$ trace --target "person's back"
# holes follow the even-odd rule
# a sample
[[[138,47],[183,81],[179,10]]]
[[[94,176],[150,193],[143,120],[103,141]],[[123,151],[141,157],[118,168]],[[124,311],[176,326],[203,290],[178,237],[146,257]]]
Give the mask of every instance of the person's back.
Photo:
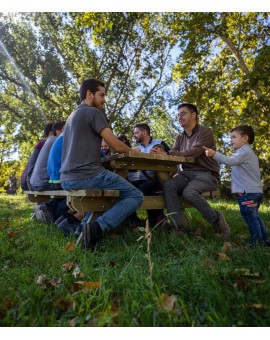
[[[49,177],[49,182],[52,183],[60,183],[60,175],[61,161],[63,144],[63,140],[64,132],[62,132],[57,138],[53,144],[50,150],[48,158],[47,166],[47,170]]]
[[[105,118],[97,108],[82,104],[75,109],[69,117],[66,123],[63,144],[61,172],[61,181],[73,180],[79,178],[83,179],[84,178],[92,177],[100,173],[103,169],[101,164],[100,153],[101,137],[98,132],[108,126]]]
[[[62,130],[64,126],[65,122],[60,122],[53,125],[53,135],[49,137],[46,141],[39,154],[30,180],[30,184],[33,189],[38,191],[54,189],[54,186],[51,186],[49,182],[50,179],[48,173],[47,168],[47,164],[50,151],[51,148],[53,144],[57,138],[59,134],[61,134]]]
[[[119,201],[110,209],[105,212],[95,220],[83,225],[83,242],[86,249],[93,249],[100,240],[104,231],[110,231],[118,226],[123,220],[137,209],[143,203],[143,197],[139,190],[133,186],[123,178],[112,172],[103,168],[101,164],[100,153],[102,137],[106,141],[111,148],[117,152],[127,152],[131,149],[116,138],[109,127],[102,110],[105,103],[105,84],[98,80],[91,78],[83,82],[80,89],[80,95],[81,103],[71,114],[67,120],[64,136],[63,147],[61,173],[60,178],[62,186],[64,190],[95,189],[104,190],[119,190]]]
[[[45,138],[37,143],[26,165],[21,177],[21,186],[22,190],[32,190],[30,183],[30,179],[32,175],[34,167],[40,151],[45,143],[47,139],[52,133],[52,128],[54,124],[55,123],[47,123],[44,129],[44,136]]]

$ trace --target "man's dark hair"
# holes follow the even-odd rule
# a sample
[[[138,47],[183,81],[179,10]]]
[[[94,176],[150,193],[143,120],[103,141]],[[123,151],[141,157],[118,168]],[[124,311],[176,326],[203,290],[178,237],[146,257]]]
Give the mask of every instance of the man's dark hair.
[[[48,137],[50,132],[52,132],[52,129],[54,124],[53,122],[49,122],[51,123],[47,123],[45,126],[44,131],[44,136],[47,137]]]
[[[52,128],[53,134],[55,137],[56,135],[56,131],[58,130],[62,130],[66,122],[67,121],[61,121],[56,123],[55,123]]]
[[[232,129],[231,132],[237,131],[241,136],[247,135],[248,139],[248,143],[251,144],[254,142],[255,134],[255,133],[252,127],[247,125],[241,125]]]
[[[198,111],[196,106],[192,104],[188,103],[183,103],[178,106],[178,110],[183,107],[187,107],[191,112],[195,112],[196,114],[196,121],[198,116]]]
[[[100,86],[105,88],[105,84],[101,81],[93,78],[89,78],[89,79],[84,80],[80,88],[80,101],[82,101],[86,98],[86,94],[88,90],[94,94],[98,91],[98,87]]]
[[[147,131],[147,134],[150,135],[150,128],[148,124],[144,123],[139,123],[135,125],[134,128],[137,128],[141,130]]]
[[[119,135],[117,138],[119,138],[117,139],[121,141],[131,148],[132,147],[130,142],[126,135],[124,134]]]

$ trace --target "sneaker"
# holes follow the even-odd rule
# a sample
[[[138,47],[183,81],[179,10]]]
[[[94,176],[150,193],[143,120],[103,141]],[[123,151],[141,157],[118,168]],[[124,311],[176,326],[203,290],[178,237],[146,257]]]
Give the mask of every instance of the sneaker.
[[[83,225],[83,245],[85,250],[88,249],[93,250],[97,243],[101,240],[102,236],[102,230],[98,222],[94,221],[93,222],[87,223]]]
[[[57,219],[56,220],[54,223],[56,225],[60,224],[66,217],[63,215],[62,215]]]
[[[55,217],[53,212],[47,204],[45,203],[40,206],[40,210],[43,212],[45,220],[45,222],[49,223],[53,223],[55,221]]]
[[[33,214],[32,218],[35,217],[35,219],[39,222],[46,222],[46,220],[43,212],[40,208],[41,206],[40,204],[36,204],[34,208],[34,216]]]
[[[82,232],[83,230],[83,225],[81,222],[77,227],[75,233],[74,232],[75,237],[77,237],[78,238]]]
[[[214,223],[214,228],[215,232],[223,236],[228,239],[230,236],[230,228],[223,215],[220,211],[217,211],[218,217],[218,221]]]
[[[77,228],[80,223],[80,221],[74,222],[70,222],[66,217],[64,220],[57,225],[58,229],[62,231],[65,236],[69,236],[75,233],[75,232]]]

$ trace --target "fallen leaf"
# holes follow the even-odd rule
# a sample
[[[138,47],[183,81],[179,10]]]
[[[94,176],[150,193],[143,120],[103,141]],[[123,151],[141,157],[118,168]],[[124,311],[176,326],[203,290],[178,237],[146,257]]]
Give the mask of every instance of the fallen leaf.
[[[3,302],[5,310],[6,309],[10,308],[13,304],[12,300],[9,298],[6,298]]]
[[[11,238],[15,238],[17,235],[13,232],[12,231],[8,233],[8,236]]]
[[[69,320],[69,324],[71,327],[75,327],[77,322],[77,318],[76,317],[71,320]]]
[[[65,246],[65,251],[72,251],[76,248],[76,244],[69,242],[68,243],[66,247]]]
[[[223,247],[222,246],[223,251],[229,250],[233,248],[233,245],[229,242],[224,242]]]
[[[263,309],[266,307],[264,305],[260,304],[252,304],[247,306],[250,308],[259,309]]]
[[[37,280],[37,284],[39,284],[43,289],[52,288],[56,288],[60,287],[61,279],[62,278],[56,279],[58,278],[48,279],[46,275],[43,274],[39,276]]]
[[[235,271],[237,274],[242,274],[240,275],[247,276],[256,277],[260,276],[260,273],[252,273],[251,274],[250,269],[244,268],[236,268]]]
[[[72,273],[72,275],[76,278],[78,277],[76,276],[82,277],[85,275],[82,273],[81,272],[77,264]]]
[[[87,281],[77,281],[72,284],[74,290],[76,291],[87,288],[88,289],[92,288],[95,289],[99,288],[100,287],[100,283],[99,281],[95,282]]]
[[[175,305],[175,303],[177,300],[176,296],[172,295],[170,296],[167,294],[162,294],[160,299],[159,302],[159,307],[164,310],[168,312],[172,311],[174,309]]]
[[[217,254],[222,261],[228,261],[231,259],[224,253],[217,253]]]
[[[204,259],[203,264],[204,267],[209,268],[215,265],[216,263],[215,261],[207,257],[208,258]]]
[[[64,263],[62,267],[64,268],[62,269],[68,272],[74,267],[74,262],[67,262],[65,263]]]

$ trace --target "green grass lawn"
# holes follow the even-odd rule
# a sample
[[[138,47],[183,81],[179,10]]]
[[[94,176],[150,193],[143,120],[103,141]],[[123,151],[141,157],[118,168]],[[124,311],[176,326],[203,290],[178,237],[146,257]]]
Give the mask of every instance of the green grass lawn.
[[[210,204],[223,212],[231,228],[231,241],[227,242],[215,236],[210,226],[194,208],[189,210],[192,226],[190,236],[184,238],[179,236],[172,230],[163,230],[157,227],[152,233],[148,252],[144,229],[121,226],[113,233],[106,235],[98,248],[92,253],[85,251],[80,247],[74,248],[76,239],[64,237],[53,224],[47,225],[30,220],[33,204],[27,203],[25,196],[0,196],[0,326],[171,326],[270,326],[270,248],[248,249],[244,243],[248,238],[247,226],[242,221],[236,201],[214,200]],[[266,202],[261,208],[261,215],[270,230],[270,206]]]

